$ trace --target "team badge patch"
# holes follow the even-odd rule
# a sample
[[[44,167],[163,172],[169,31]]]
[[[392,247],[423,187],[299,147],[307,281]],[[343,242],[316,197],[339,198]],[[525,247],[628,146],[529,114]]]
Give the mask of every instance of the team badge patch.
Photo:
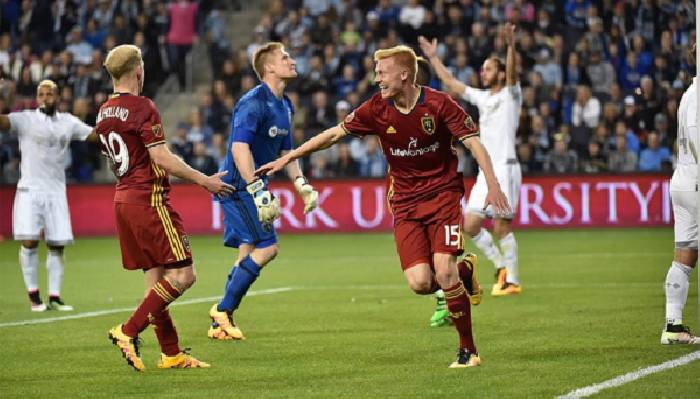
[[[353,112],[349,114],[345,117],[344,123],[351,123],[354,118],[354,112]]]
[[[185,250],[185,251],[190,252],[191,252],[190,245],[187,235],[182,235],[181,238],[182,243]]]
[[[472,131],[476,130],[476,126],[471,117],[472,116],[467,115],[464,121],[464,125],[468,130]]]
[[[421,118],[421,124],[424,131],[426,134],[431,135],[435,133],[436,127],[435,120],[433,116],[425,116]]]
[[[154,136],[159,138],[163,136],[163,132],[162,125],[160,124],[155,124],[151,126],[151,129],[154,135]]]

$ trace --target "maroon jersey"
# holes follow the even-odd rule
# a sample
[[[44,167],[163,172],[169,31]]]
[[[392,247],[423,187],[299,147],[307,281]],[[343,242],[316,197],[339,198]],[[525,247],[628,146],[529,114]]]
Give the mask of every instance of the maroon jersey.
[[[382,99],[380,93],[376,94],[348,115],[341,125],[348,133],[360,136],[377,135],[389,165],[388,179],[388,199],[392,208],[410,206],[435,193],[446,190],[464,192],[462,176],[457,170],[458,160],[453,145],[455,141],[479,134],[478,128],[469,115],[447,94],[422,86],[419,98],[414,108],[407,114],[401,113],[394,105],[392,100]]]
[[[153,102],[145,97],[118,93],[111,96],[101,107],[98,114],[96,130],[102,144],[102,152],[111,158],[114,163],[115,173],[118,179],[114,201],[118,203],[147,204],[158,206],[168,199],[170,185],[167,173],[151,161],[148,148],[166,142],[159,114]]]

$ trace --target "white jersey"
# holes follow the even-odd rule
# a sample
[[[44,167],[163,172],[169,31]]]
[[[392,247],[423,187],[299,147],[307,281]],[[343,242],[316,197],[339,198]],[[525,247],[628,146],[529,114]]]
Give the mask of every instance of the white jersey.
[[[25,190],[49,192],[65,192],[65,179],[66,153],[71,140],[85,140],[93,129],[81,121],[76,117],[68,113],[57,112],[52,116],[47,115],[37,109],[10,113],[8,116],[11,124],[11,131],[17,134],[21,154],[20,177],[17,187]]]
[[[697,98],[696,77],[693,82],[683,95],[679,107],[677,116],[678,124],[678,136],[677,140],[678,146],[678,160],[677,165],[672,177],[671,182],[670,189],[674,191],[696,191],[697,166],[697,162],[696,158],[700,149],[698,145],[697,128]]]
[[[516,131],[518,127],[522,100],[521,85],[517,83],[512,86],[508,86],[495,93],[488,90],[477,89],[467,86],[461,98],[473,104],[478,108],[479,116],[480,139],[490,156],[495,167],[509,163],[514,163],[516,158],[515,143]]]

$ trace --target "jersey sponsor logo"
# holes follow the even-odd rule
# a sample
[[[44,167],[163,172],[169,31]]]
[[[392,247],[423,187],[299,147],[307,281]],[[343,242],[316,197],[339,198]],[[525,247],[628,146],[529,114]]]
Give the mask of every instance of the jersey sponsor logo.
[[[396,134],[396,130],[393,126],[389,126],[386,131],[386,134]]]
[[[155,137],[160,138],[163,136],[163,132],[162,125],[160,124],[155,124],[151,126],[151,129]]]
[[[119,118],[122,122],[126,122],[128,118],[129,114],[129,109],[119,106],[112,106],[106,107],[101,109],[97,118],[97,124],[101,121],[106,118]]]
[[[476,130],[476,126],[472,119],[470,115],[467,115],[464,121],[464,126],[469,130]]]
[[[284,136],[290,133],[287,129],[278,128],[277,126],[271,126],[268,131],[268,135],[272,138],[273,138],[279,135]]]
[[[435,120],[433,116],[427,115],[421,118],[421,123],[423,130],[426,134],[431,135],[435,133],[436,127]]]
[[[422,156],[428,153],[432,153],[437,152],[440,146],[440,142],[436,142],[428,146],[421,148],[417,148],[418,142],[417,138],[411,137],[409,141],[408,145],[406,149],[390,148],[390,152],[392,156],[397,157],[411,157]]]

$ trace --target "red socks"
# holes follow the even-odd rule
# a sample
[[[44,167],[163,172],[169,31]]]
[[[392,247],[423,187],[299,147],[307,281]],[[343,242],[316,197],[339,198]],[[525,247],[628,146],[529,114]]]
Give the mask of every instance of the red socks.
[[[476,348],[473,339],[471,321],[471,312],[470,303],[464,287],[461,281],[451,287],[447,288],[443,288],[448,309],[454,325],[458,332],[460,339],[460,348],[465,348],[472,353],[476,353]]]
[[[168,356],[172,356],[177,355],[180,351],[177,332],[170,316],[169,311],[167,307],[162,310],[154,314],[151,320],[151,324],[153,325],[156,336],[161,348],[161,352]]]
[[[128,336],[135,337],[148,326],[150,319],[155,319],[155,315],[160,315],[167,306],[182,294],[164,277],[154,285],[140,305],[134,312],[128,321],[123,326],[122,330]]]

